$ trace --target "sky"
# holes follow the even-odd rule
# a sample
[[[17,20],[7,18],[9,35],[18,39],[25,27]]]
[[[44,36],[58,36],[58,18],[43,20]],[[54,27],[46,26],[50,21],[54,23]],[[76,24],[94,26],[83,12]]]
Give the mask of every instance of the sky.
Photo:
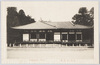
[[[28,1],[19,1],[21,2],[18,1],[14,2],[7,2],[3,3],[3,4],[5,8],[5,11],[7,7],[16,7],[18,12],[19,10],[23,9],[26,15],[29,15],[37,21],[41,20],[41,19],[45,21],[59,22],[72,21],[72,17],[76,14],[77,14],[80,7],[87,7],[88,10],[90,10],[93,6],[95,10],[95,2],[83,1],[81,1],[77,2],[79,1],[76,2],[72,1],[74,2],[70,1],[30,1],[32,2]]]

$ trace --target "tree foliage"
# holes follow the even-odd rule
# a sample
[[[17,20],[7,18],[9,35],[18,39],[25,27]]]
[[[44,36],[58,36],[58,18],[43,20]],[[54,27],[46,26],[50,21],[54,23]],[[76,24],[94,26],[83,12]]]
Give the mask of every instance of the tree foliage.
[[[18,11],[20,12],[17,12],[17,8],[15,7],[8,7],[7,10],[7,43],[13,43],[15,41],[13,40],[17,38],[18,40],[19,38],[20,33],[19,35],[18,32],[13,31],[13,29],[11,29],[11,27],[23,25],[35,22],[36,21],[29,16],[30,15],[26,16],[24,11],[22,9]],[[17,34],[16,35],[16,33],[17,33]],[[16,36],[17,36],[17,37],[16,38]]]
[[[75,24],[85,25],[89,26],[93,26],[94,22],[94,8],[91,8],[91,10],[89,12],[86,7],[81,7],[78,12],[78,14],[76,14],[72,17],[73,21],[71,21]]]
[[[16,26],[23,25],[31,23],[34,23],[36,21],[29,16],[30,15],[26,16],[24,11],[22,9],[18,11],[20,12],[17,12],[17,8],[15,7],[8,7],[7,10],[7,23],[8,27],[12,27]]]
[[[18,14],[16,10],[18,10],[14,7],[11,7],[7,8],[7,26],[10,27],[19,25],[18,16]]]

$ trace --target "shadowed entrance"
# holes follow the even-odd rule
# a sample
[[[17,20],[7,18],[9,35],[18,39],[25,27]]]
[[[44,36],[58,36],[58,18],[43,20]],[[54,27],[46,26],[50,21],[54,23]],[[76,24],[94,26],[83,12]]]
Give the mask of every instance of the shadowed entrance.
[[[50,32],[46,34],[46,40],[49,41],[53,41],[54,39],[54,34],[51,32]]]

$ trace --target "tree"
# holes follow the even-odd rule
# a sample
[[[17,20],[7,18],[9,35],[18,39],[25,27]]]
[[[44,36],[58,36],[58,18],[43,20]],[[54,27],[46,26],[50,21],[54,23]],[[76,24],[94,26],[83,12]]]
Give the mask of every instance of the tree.
[[[24,24],[34,23],[36,21],[30,17],[32,16],[27,15],[29,16],[26,16],[24,11],[21,9],[19,12],[19,17],[20,25],[26,25]]]
[[[28,19],[29,23],[32,23],[36,21],[30,17],[32,16],[27,15],[26,18],[27,21]]]
[[[93,26],[93,21],[94,23],[93,17],[90,16],[94,14],[90,14],[89,12],[91,11],[87,11],[87,8],[85,7],[81,7],[79,10],[78,14],[76,14],[72,17],[73,21],[71,21],[75,24],[85,25],[89,26]],[[92,11],[93,13],[93,8]]]
[[[94,7],[92,7],[89,12],[91,20],[91,25],[95,24],[94,23]]]
[[[89,12],[86,7],[81,7],[79,10],[78,14],[75,14],[72,19],[74,20],[72,22],[75,24],[77,24],[89,26],[93,26],[94,24],[94,8],[92,7]],[[91,28],[90,32],[91,30],[90,36],[91,36],[90,40],[91,38],[90,43],[93,44],[94,40],[94,28]]]
[[[81,7],[83,8],[80,8],[78,13],[82,14],[83,16],[86,12],[87,14],[87,8],[85,7]]]
[[[24,17],[25,16],[26,16],[24,11],[22,9],[19,11],[19,15]]]
[[[94,16],[94,8],[93,6],[90,10],[90,14],[93,14]]]
[[[7,10],[7,43],[9,44],[10,43],[14,43],[16,41],[13,39],[17,38],[15,39],[21,39],[19,37],[20,33],[19,35],[18,32],[17,32],[10,27],[13,27],[23,25],[35,22],[36,21],[29,16],[26,16],[24,11],[22,9],[18,11],[20,12],[17,12],[17,8],[15,7],[8,7]]]
[[[22,9],[18,11],[20,12],[17,14],[19,14],[18,18],[19,16],[20,25],[25,25],[25,20],[26,16],[23,10]]]
[[[8,7],[7,10],[7,26],[10,27],[19,25],[18,14],[16,10],[17,10],[16,7]]]

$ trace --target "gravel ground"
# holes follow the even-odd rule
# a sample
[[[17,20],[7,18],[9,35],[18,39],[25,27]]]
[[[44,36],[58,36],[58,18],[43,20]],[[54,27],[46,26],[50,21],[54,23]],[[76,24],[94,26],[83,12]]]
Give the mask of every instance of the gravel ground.
[[[10,59],[94,59],[94,48],[87,48],[81,47],[83,48],[79,47],[75,47],[61,48],[16,48],[8,47],[7,50],[7,58]]]

